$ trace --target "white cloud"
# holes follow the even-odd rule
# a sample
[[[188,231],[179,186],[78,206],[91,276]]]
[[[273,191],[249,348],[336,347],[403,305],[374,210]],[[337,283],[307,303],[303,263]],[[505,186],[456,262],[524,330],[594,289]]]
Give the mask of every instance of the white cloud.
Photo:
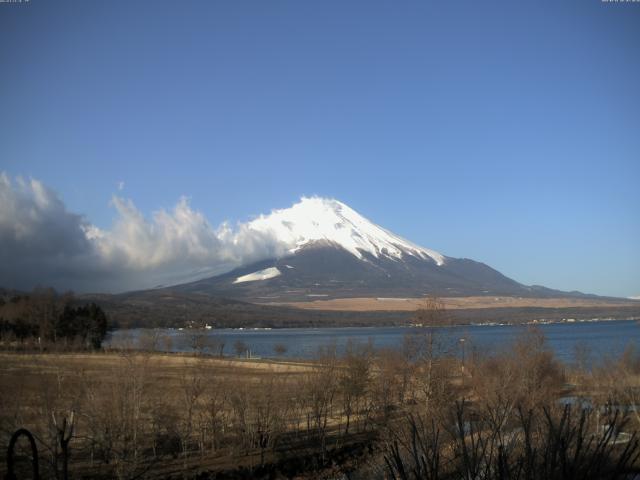
[[[171,211],[159,210],[148,219],[137,209],[131,200],[114,195],[111,203],[118,217],[110,230],[102,230],[91,224],[82,216],[68,211],[61,199],[38,180],[17,178],[14,183],[6,174],[0,174],[0,286],[15,288],[30,288],[36,285],[52,285],[60,289],[71,288],[78,291],[122,291],[190,280],[220,273],[240,265],[283,254],[287,247],[277,242],[274,237],[248,228],[245,223],[233,227],[226,222],[214,229],[201,212],[192,209],[187,198],[182,197]]]

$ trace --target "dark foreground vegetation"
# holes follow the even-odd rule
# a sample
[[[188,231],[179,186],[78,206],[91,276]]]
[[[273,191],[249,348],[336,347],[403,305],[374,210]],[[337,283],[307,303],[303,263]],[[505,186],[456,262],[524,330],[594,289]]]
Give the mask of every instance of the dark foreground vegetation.
[[[99,349],[107,333],[108,326],[107,317],[101,307],[94,303],[80,304],[71,293],[60,295],[52,289],[37,289],[28,294],[15,294],[0,296],[0,340],[4,345],[21,344],[28,344],[42,350],[53,348]]]
[[[266,478],[523,479],[627,479],[639,471],[637,430],[640,426],[640,355],[631,347],[619,358],[612,358],[590,368],[589,351],[578,347],[573,365],[562,365],[555,359],[538,331],[531,331],[500,352],[481,354],[468,344],[465,357],[443,350],[437,337],[429,329],[415,330],[398,350],[375,350],[369,345],[351,344],[340,357],[331,346],[321,350],[313,363],[257,362],[236,359],[163,354],[153,351],[154,344],[145,344],[146,351],[63,353],[0,353],[0,448],[6,450],[12,432],[26,427],[35,436],[42,478],[68,478]],[[30,470],[28,444],[23,437],[16,445],[16,469],[24,475]]]
[[[81,303],[70,293],[60,295],[52,289],[36,289],[32,293],[5,295],[0,297],[0,340],[5,346],[15,344],[28,344],[43,350],[52,348],[99,349],[107,333],[108,326],[107,317],[101,307],[94,303]]]

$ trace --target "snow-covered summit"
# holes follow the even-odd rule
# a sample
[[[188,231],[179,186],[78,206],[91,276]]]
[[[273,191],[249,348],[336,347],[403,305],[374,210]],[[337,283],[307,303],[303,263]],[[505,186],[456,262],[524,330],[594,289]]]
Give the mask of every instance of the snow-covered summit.
[[[430,258],[438,265],[444,265],[445,257],[439,253],[419,246],[392,233],[368,220],[339,200],[314,197],[309,198],[303,197],[300,201],[288,209],[274,210],[270,215],[262,215],[248,224],[249,228],[275,237],[287,245],[292,253],[313,242],[324,241],[334,242],[358,258],[363,258],[363,252],[367,252],[377,258],[383,256],[400,259],[405,255],[411,255],[423,259]]]

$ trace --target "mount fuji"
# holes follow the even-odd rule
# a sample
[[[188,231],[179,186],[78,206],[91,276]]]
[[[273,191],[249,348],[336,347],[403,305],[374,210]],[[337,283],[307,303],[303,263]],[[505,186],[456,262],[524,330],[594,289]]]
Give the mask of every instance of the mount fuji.
[[[427,295],[451,296],[495,296],[500,295],[533,297],[581,296],[578,292],[567,293],[536,286],[525,286],[482,263],[468,259],[453,258],[415,244],[377,225],[338,200],[314,197],[304,198],[291,207],[260,216],[247,224],[247,228],[260,233],[266,238],[275,238],[282,247],[282,254],[276,258],[265,259],[220,275],[170,287],[171,292],[212,295],[255,302],[283,302],[360,297],[415,297]]]

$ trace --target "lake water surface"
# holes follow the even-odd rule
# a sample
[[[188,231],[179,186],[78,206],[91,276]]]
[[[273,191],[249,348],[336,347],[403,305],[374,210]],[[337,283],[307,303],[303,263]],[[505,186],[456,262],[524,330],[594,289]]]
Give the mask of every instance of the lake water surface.
[[[196,332],[224,340],[226,356],[234,354],[234,344],[238,341],[244,342],[250,349],[253,356],[266,357],[275,357],[274,345],[283,344],[287,350],[283,356],[290,358],[312,358],[322,346],[335,345],[340,353],[349,341],[365,344],[371,342],[375,348],[395,348],[400,347],[406,334],[418,332],[423,329],[408,327],[354,327],[350,328],[301,328],[262,330],[246,329],[216,329]],[[593,361],[620,354],[629,343],[640,347],[640,322],[629,320],[616,320],[549,324],[537,325],[560,360],[572,363],[577,344],[586,346]],[[473,349],[491,352],[507,347],[526,330],[527,326],[493,325],[475,325],[434,329],[443,349],[458,355],[462,354],[463,338],[467,356]],[[191,352],[191,335],[195,332],[190,330],[162,329],[157,333],[171,337],[171,350],[178,352]],[[106,344],[116,347],[126,345],[136,346],[138,342],[148,331],[144,329],[118,330],[112,333]]]

